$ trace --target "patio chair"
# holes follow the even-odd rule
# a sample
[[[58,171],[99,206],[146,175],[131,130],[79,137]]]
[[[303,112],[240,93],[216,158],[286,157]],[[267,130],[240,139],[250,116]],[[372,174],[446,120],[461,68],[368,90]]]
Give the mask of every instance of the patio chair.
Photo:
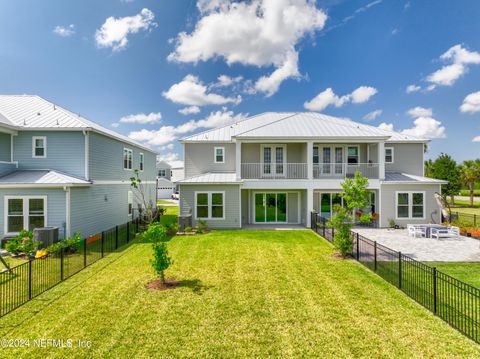
[[[416,225],[408,224],[407,227],[409,236],[418,237],[426,237],[426,227],[420,225]]]
[[[450,227],[438,228],[432,228],[431,231],[431,238],[435,238],[437,239],[444,238],[459,237],[459,228],[454,226]]]

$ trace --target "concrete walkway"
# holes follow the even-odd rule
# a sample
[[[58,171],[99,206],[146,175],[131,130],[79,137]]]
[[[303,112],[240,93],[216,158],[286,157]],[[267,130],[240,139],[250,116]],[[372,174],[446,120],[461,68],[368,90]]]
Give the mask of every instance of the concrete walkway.
[[[407,229],[399,230],[363,228],[358,228],[353,230],[365,237],[396,251],[400,251],[404,254],[414,259],[421,261],[460,262],[480,262],[480,240],[469,237],[447,238],[438,239],[430,238],[416,238],[408,236]]]

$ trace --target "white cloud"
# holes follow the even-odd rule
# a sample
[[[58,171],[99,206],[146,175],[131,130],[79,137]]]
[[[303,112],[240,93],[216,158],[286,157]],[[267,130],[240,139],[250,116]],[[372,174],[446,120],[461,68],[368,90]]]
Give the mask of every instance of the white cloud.
[[[427,81],[435,85],[442,86],[451,86],[462,76],[469,70],[467,65],[480,64],[480,52],[470,51],[458,44],[449,49],[439,57],[443,61],[449,61],[453,63],[443,66],[442,68],[434,72],[427,77]]]
[[[480,112],[480,91],[469,94],[465,97],[461,106],[460,107],[460,111],[464,113],[473,113]]]
[[[104,48],[111,48],[115,51],[124,49],[128,43],[128,35],[137,33],[141,30],[149,30],[158,25],[154,21],[154,13],[145,7],[138,15],[124,17],[120,18],[108,17],[103,25],[95,32],[95,38],[97,46]]]
[[[184,115],[195,114],[199,113],[201,111],[199,107],[197,106],[188,106],[190,107],[181,108],[183,109],[178,110],[178,112]]]
[[[413,84],[406,86],[406,93],[408,94],[420,91],[421,89],[421,87],[417,85]]]
[[[305,108],[311,111],[321,111],[332,104],[336,107],[340,107],[349,102],[356,103],[363,103],[367,101],[374,95],[378,92],[375,88],[366,86],[360,86],[355,90],[351,93],[340,97],[333,92],[332,88],[328,88],[319,94],[311,100],[304,103]]]
[[[149,114],[148,115],[143,113],[136,114],[132,114],[127,116],[122,117],[119,121],[121,123],[148,124],[152,124],[157,123],[161,120],[162,116],[160,112],[155,113],[153,112]]]
[[[53,30],[54,33],[62,37],[69,37],[75,34],[75,25],[73,24],[71,24],[67,26],[63,26],[57,25]]]
[[[377,127],[383,130],[390,131],[394,131],[394,127],[392,123],[387,124],[387,123],[384,122],[382,123]]]
[[[380,109],[376,110],[375,110],[367,114],[362,118],[367,121],[372,121],[379,117],[384,112]]]
[[[480,142],[480,136],[477,136],[473,138],[472,141],[473,142]]]
[[[120,127],[119,126],[119,123],[115,122],[116,123],[112,123],[111,126],[111,127],[116,128]]]
[[[200,0],[197,5],[201,13],[201,17],[196,24],[194,30],[189,34],[182,32],[177,37],[175,51],[168,56],[169,61],[192,62],[205,61],[216,58],[222,58],[229,64],[237,63],[262,67],[268,67],[272,66],[276,69],[270,75],[261,77],[255,85],[256,90],[264,92],[269,96],[276,92],[283,80],[299,76],[298,63],[298,52],[295,47],[305,35],[321,30],[324,26],[327,16],[322,10],[316,8],[314,1],[304,0],[254,0],[247,2],[236,2],[225,0],[206,1]]]
[[[213,93],[207,93],[207,87],[195,76],[191,75],[187,75],[182,81],[171,86],[167,91],[163,92],[163,96],[173,102],[189,106],[220,105],[230,103],[238,104],[242,101],[241,96],[233,97],[225,97],[221,95]]]
[[[171,165],[173,169],[174,168],[184,167],[184,162],[180,159],[178,153],[177,153],[170,152],[165,154],[161,154],[157,156],[157,161],[163,161]]]
[[[217,79],[218,81],[210,87],[227,87],[232,86],[238,83],[243,80],[243,76],[231,77],[227,75],[219,75]]]
[[[432,117],[433,113],[432,109],[430,108],[425,108],[418,106],[417,107],[409,109],[407,112],[408,115],[413,118],[424,117]]]
[[[446,138],[445,128],[440,121],[434,119],[430,117],[420,117],[414,120],[414,127],[401,131],[401,133],[421,138],[433,139],[436,138]]]

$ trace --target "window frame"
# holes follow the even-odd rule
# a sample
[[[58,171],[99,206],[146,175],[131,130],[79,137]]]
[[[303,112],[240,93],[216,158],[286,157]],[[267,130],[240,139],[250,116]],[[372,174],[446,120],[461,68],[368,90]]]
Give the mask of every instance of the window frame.
[[[388,164],[393,164],[394,162],[394,147],[385,147],[385,163]],[[391,161],[387,161],[387,150],[391,150]]]
[[[133,150],[129,148],[124,147],[123,150],[123,157],[122,155],[123,161],[122,159],[123,165],[123,169],[128,171],[132,171],[133,169]],[[130,160],[130,167],[125,167],[125,153],[127,153],[127,165]]]
[[[43,207],[44,227],[48,227],[48,196],[42,195],[29,195],[25,196],[9,195],[5,195],[4,198],[4,235],[12,235],[20,233],[18,232],[8,232],[8,217],[9,219],[8,210],[8,201],[11,199],[22,199],[23,223],[24,229],[29,230],[30,228],[29,222],[30,216],[29,199],[43,199]],[[24,226],[27,225],[27,228]]]
[[[164,178],[168,177],[166,175],[167,172],[166,171],[168,170],[164,169],[158,169],[158,173],[157,171],[158,177]],[[160,171],[164,171],[164,174],[162,175],[160,175]]]
[[[214,149],[214,163],[219,164],[224,164],[225,162],[225,147],[223,146],[215,146]],[[217,161],[217,151],[218,149],[222,151],[222,161]]]
[[[32,136],[32,158],[47,158],[47,136]],[[37,156],[35,151],[37,147],[36,146],[36,140],[43,140],[43,148],[44,152],[43,156]]]
[[[346,148],[346,162],[347,166],[352,166],[359,167],[360,165],[360,146],[358,145],[347,145]],[[350,164],[349,161],[349,156],[350,158],[349,152],[349,148],[356,148],[357,150],[357,163],[355,164]]]
[[[225,220],[225,191],[195,191],[194,194],[194,208],[195,214],[194,216],[195,220]],[[207,194],[207,199],[208,217],[198,217],[197,212],[197,200],[198,194]],[[222,217],[212,217],[212,195],[215,194],[222,194]],[[218,206],[220,205],[216,205],[214,206]]]
[[[128,191],[127,194],[127,199],[128,215],[132,217],[133,215],[133,191]]]
[[[426,191],[407,191],[401,190],[395,192],[395,220],[426,220]],[[398,194],[408,194],[408,217],[398,217]],[[413,217],[413,206],[414,208],[413,199],[414,194],[422,194],[422,217]]]
[[[143,172],[144,170],[144,154],[145,153],[141,152],[139,154],[139,168],[140,172]]]

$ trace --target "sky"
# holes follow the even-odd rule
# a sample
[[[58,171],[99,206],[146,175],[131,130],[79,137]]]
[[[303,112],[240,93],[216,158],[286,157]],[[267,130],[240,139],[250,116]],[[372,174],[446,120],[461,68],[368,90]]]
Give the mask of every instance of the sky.
[[[315,111],[431,139],[426,157],[434,158],[442,152],[450,154],[458,161],[480,157],[480,1],[361,0],[254,0],[241,2],[225,0],[164,0],[72,0],[14,1],[0,0],[0,94],[36,94],[154,148],[160,153],[160,158],[179,166],[183,157],[180,138],[267,111]]]

